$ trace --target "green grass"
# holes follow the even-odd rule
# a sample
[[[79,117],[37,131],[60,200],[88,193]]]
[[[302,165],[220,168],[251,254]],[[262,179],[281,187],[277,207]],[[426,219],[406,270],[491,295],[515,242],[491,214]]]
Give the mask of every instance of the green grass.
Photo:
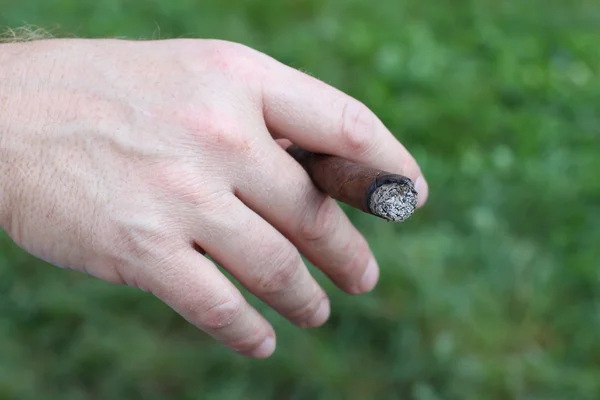
[[[369,240],[382,266],[381,283],[374,293],[361,297],[347,297],[316,273],[332,296],[332,318],[325,327],[301,332],[254,300],[278,331],[278,352],[269,360],[257,361],[235,356],[192,327],[158,301],[129,287],[116,287],[79,274],[49,267],[27,256],[4,237],[0,244],[0,399],[425,399],[599,399],[600,391],[600,9],[596,0],[442,0],[430,3],[417,0],[298,0],[294,1],[148,0],[0,0],[0,24],[16,27],[27,22],[73,35],[92,37],[115,36],[133,38],[214,37],[245,43],[337,86],[368,104],[419,159],[430,185],[429,205],[404,224],[392,225],[349,210],[352,219]]]

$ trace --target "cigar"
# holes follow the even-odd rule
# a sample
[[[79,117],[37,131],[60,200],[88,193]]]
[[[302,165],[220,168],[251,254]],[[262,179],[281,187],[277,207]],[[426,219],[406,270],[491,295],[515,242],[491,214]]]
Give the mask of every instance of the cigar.
[[[418,196],[411,179],[404,176],[373,168],[341,157],[310,152],[292,144],[287,151],[306,171],[317,188],[334,199],[365,212],[393,222],[400,222],[405,220],[413,214],[416,208]]]

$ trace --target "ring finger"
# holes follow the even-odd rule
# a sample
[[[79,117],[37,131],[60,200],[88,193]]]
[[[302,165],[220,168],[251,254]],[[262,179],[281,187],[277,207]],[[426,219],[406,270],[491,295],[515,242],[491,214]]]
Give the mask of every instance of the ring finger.
[[[325,293],[308,271],[295,247],[277,230],[238,199],[233,193],[221,199],[220,207],[203,217],[201,233],[194,239],[207,253],[234,276],[248,289],[292,322],[302,327],[312,327],[321,325],[328,319],[330,310],[329,301]]]

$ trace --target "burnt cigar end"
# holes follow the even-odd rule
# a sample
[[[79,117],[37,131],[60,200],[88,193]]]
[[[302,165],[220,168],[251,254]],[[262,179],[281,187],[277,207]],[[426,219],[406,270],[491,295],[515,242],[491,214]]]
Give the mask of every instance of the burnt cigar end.
[[[411,216],[415,211],[417,204],[418,196],[413,183],[409,178],[399,175],[389,175],[379,176],[368,189],[366,202],[371,213],[386,220],[394,222],[402,222]]]
[[[405,220],[413,214],[416,208],[418,196],[412,181],[407,177],[377,169],[339,157],[330,155],[313,153],[292,145],[287,150],[290,155],[298,161],[307,172],[318,189],[335,199],[362,211],[392,222],[400,222]]]

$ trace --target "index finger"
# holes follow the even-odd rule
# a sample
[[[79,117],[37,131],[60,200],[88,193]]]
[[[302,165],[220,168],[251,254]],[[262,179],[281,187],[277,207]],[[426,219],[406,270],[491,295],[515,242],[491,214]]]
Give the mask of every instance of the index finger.
[[[263,105],[265,121],[269,130],[279,138],[285,138],[310,151],[336,155],[380,169],[406,176],[412,179],[419,195],[418,207],[423,205],[428,195],[428,186],[415,159],[385,126],[379,118],[363,103],[321,81],[299,71],[281,64],[279,68],[272,68],[263,84]]]

